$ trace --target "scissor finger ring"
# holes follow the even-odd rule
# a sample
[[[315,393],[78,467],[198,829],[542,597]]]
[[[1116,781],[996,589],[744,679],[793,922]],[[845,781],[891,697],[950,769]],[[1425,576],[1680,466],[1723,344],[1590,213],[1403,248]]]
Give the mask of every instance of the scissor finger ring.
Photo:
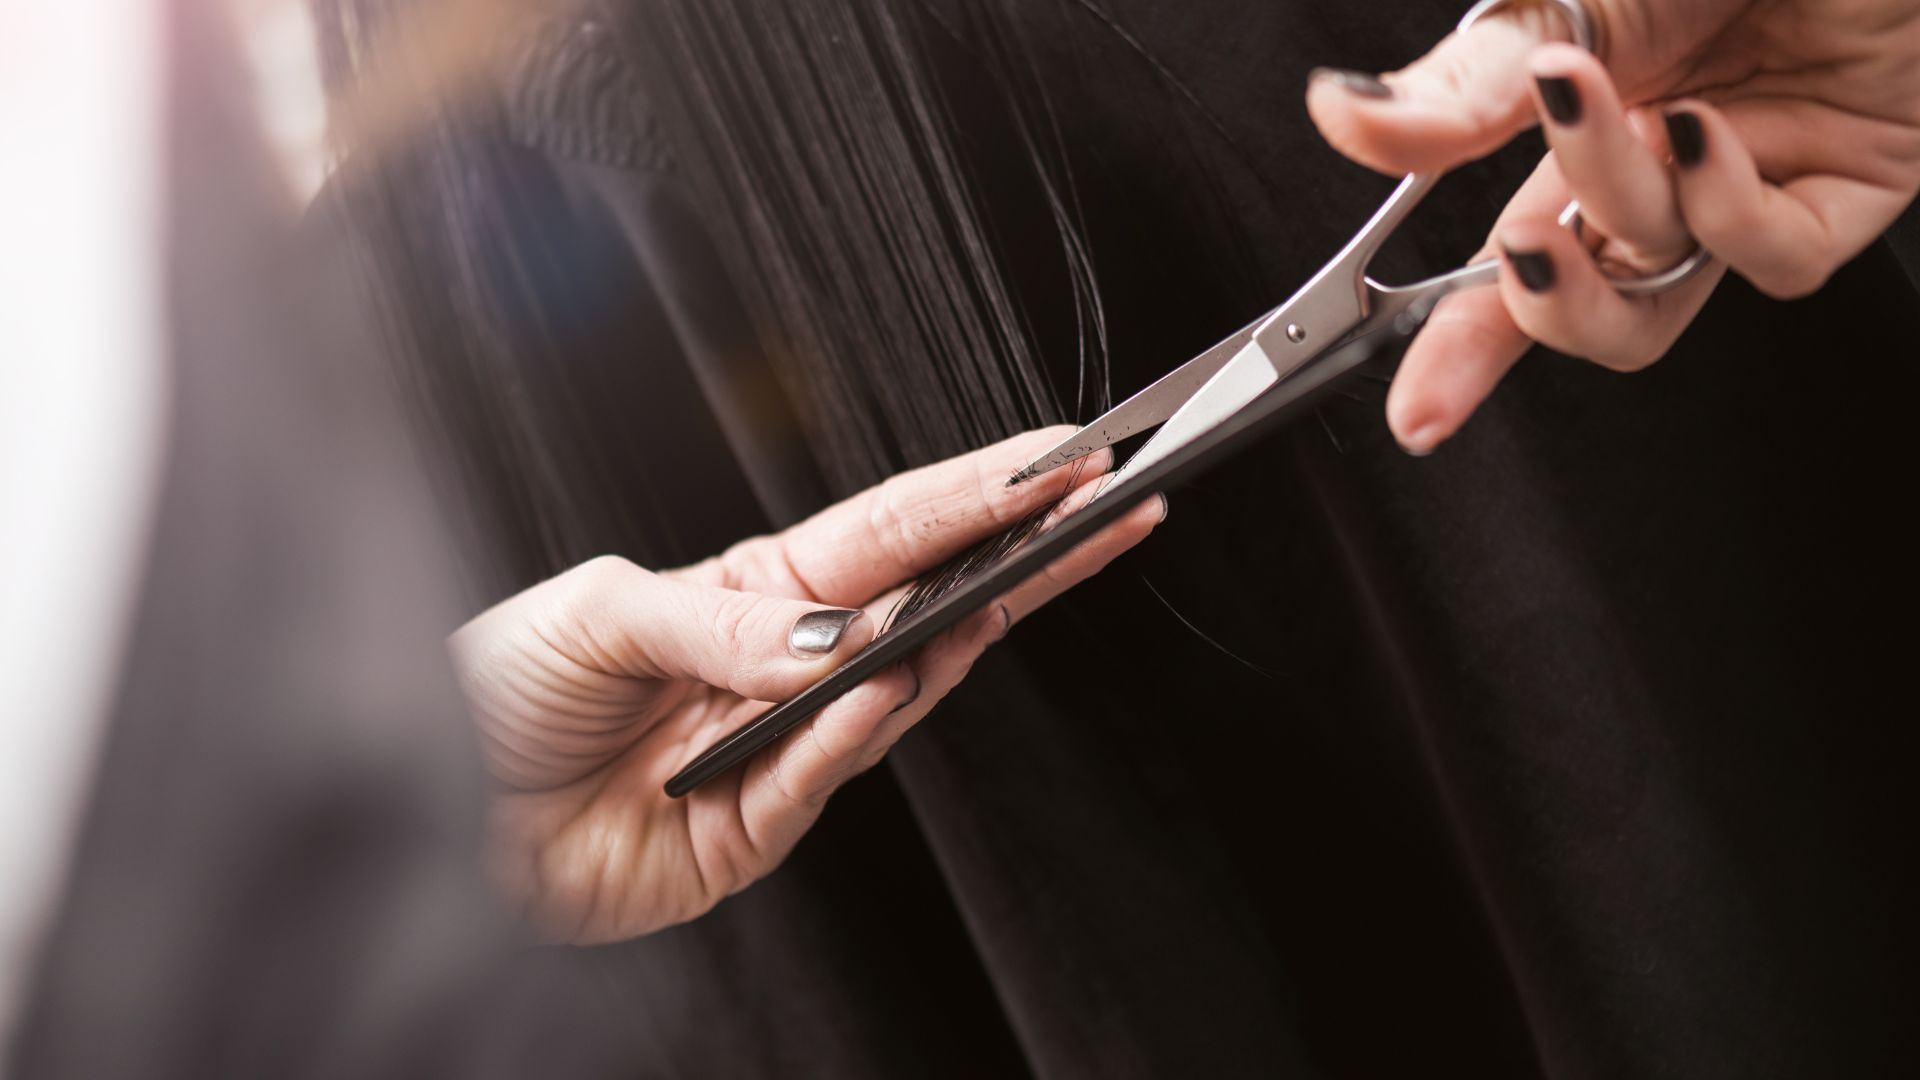
[[[1592,53],[1596,46],[1593,20],[1580,0],[1479,0],[1460,20],[1455,32],[1464,33],[1485,16],[1522,3],[1543,4],[1560,14],[1565,22],[1571,42]],[[1690,279],[1712,261],[1712,254],[1695,241],[1692,251],[1687,257],[1668,269],[1644,276],[1620,277],[1601,271],[1617,293],[1629,296],[1643,296],[1667,291]],[[1573,200],[1561,213],[1559,221],[1579,235],[1584,231],[1578,200]]]

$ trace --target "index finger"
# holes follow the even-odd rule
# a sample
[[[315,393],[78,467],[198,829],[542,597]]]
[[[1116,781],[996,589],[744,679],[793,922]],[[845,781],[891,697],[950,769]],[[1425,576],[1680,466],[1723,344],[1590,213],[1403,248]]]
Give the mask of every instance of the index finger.
[[[824,603],[856,607],[887,589],[941,563],[976,542],[1012,525],[1027,513],[1062,497],[1078,481],[1108,470],[1113,453],[1106,449],[1022,484],[1009,486],[1007,480],[1020,468],[1055,445],[1074,429],[1064,425],[1021,434],[971,453],[901,474],[824,510],[777,535],[746,541],[721,556],[722,563],[757,565],[763,572],[787,575],[802,593]]]

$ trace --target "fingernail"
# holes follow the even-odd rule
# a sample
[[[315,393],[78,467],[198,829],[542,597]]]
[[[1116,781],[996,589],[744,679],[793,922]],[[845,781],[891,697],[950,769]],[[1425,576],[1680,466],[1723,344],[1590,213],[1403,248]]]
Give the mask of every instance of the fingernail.
[[[913,704],[920,695],[922,686],[918,673],[909,666],[906,671],[914,679],[912,688],[905,698],[889,711],[889,715],[896,713]]]
[[[1523,287],[1534,293],[1543,293],[1552,288],[1556,280],[1556,273],[1550,257],[1544,252],[1519,252],[1503,248],[1506,257]]]
[[[1568,126],[1578,123],[1582,115],[1582,104],[1576,86],[1570,78],[1540,76],[1535,79],[1543,103],[1550,117],[1557,125]]]
[[[1169,502],[1166,493],[1159,493],[1157,496],[1159,503],[1159,515],[1157,523],[1166,520],[1169,510]]]
[[[1393,89],[1373,75],[1355,70],[1319,67],[1310,72],[1310,82],[1322,80],[1331,81],[1347,92],[1360,97],[1379,100],[1392,99],[1394,95]]]
[[[827,609],[808,613],[797,620],[790,633],[789,644],[791,652],[799,659],[812,659],[833,652],[850,626],[865,614],[857,609]]]
[[[1409,455],[1415,457],[1425,457],[1430,455],[1441,440],[1442,435],[1440,427],[1436,424],[1429,423],[1414,428],[1401,442],[1402,449]]]
[[[1675,161],[1683,168],[1693,167],[1702,160],[1705,150],[1705,137],[1703,127],[1697,115],[1689,111],[1678,110],[1665,113],[1663,117],[1671,150]]]
[[[1011,612],[1005,604],[999,604],[998,609],[1001,619],[1001,624],[998,632],[992,640],[996,643],[1005,638],[1011,627]]]

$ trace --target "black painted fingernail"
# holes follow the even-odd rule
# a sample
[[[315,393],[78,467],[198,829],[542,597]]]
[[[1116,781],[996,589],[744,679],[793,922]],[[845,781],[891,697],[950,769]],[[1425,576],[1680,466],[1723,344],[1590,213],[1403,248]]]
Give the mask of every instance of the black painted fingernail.
[[[1330,80],[1349,93],[1361,97],[1379,100],[1392,99],[1395,95],[1393,89],[1373,75],[1354,70],[1320,67],[1310,72],[1310,81]]]
[[[1698,116],[1691,112],[1682,110],[1664,113],[1664,121],[1674,160],[1684,169],[1698,164],[1703,158],[1705,150],[1705,137],[1703,127]]]
[[[848,628],[865,613],[855,609],[826,609],[805,614],[797,620],[789,635],[789,648],[795,656],[802,659],[814,659],[834,651]]]
[[[1523,287],[1534,293],[1543,293],[1552,288],[1556,280],[1556,273],[1551,258],[1544,252],[1519,252],[1503,248],[1506,257]]]
[[[1557,125],[1570,126],[1578,123],[1582,115],[1582,104],[1577,88],[1571,79],[1566,77],[1535,77],[1542,101],[1550,117]]]
[[[914,679],[912,688],[905,698],[889,711],[889,715],[896,713],[913,704],[920,696],[922,685],[916,670],[908,666],[907,673]]]

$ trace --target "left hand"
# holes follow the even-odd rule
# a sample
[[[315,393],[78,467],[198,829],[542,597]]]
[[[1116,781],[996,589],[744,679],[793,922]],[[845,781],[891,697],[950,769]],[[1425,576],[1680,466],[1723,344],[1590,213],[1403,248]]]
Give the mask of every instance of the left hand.
[[[1112,459],[1109,450],[1028,483],[1008,488],[1006,477],[1072,430],[1056,427],[1011,439],[975,453],[895,477],[777,535],[753,538],[693,567],[656,574],[614,557],[594,560],[511,598],[467,623],[450,642],[498,789],[490,820],[492,875],[544,937],[576,943],[616,941],[692,918],[778,866],[840,784],[874,764],[965,675],[976,658],[1023,616],[1097,570],[1148,533],[1165,513],[1162,500],[1150,500],[1057,560],[1046,570],[843,697],[739,768],[675,800],[661,786],[695,754],[763,709],[805,688],[866,645],[902,593],[903,583],[1066,493],[1060,514],[1083,505]]]
[[[1388,425],[1409,452],[1426,453],[1454,433],[1533,342],[1625,372],[1653,364],[1689,324],[1729,267],[1775,298],[1806,295],[1883,232],[1920,189],[1920,6],[1906,0],[1585,0],[1604,52],[1598,57],[1568,44],[1545,44],[1561,27],[1540,5],[1516,5],[1446,39],[1413,65],[1377,80],[1359,73],[1326,72],[1309,87],[1307,107],[1324,136],[1350,158],[1391,173],[1441,170],[1489,152],[1538,119],[1552,149],[1503,212],[1479,258],[1502,257],[1501,286],[1457,294],[1440,304],[1404,359],[1387,402]],[[1603,279],[1665,270],[1689,254],[1696,239],[1717,257],[1713,265],[1673,291],[1643,298],[1619,295]],[[1585,246],[1554,219],[1570,198],[1577,196],[1594,242]]]

